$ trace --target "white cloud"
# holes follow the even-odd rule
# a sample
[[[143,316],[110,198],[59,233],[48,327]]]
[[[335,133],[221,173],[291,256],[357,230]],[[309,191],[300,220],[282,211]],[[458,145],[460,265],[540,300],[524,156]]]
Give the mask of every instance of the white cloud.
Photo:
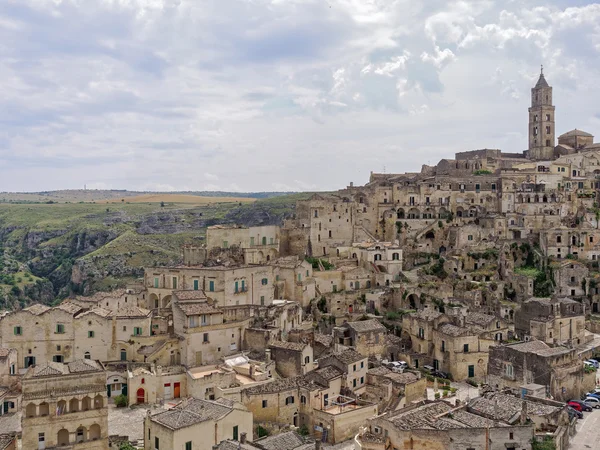
[[[558,129],[583,128],[599,136],[596,99],[600,96],[600,5],[591,3],[569,8],[566,0],[515,2],[474,1],[352,0],[192,0],[11,0],[0,3],[0,83],[0,190],[37,190],[102,186],[133,189],[258,191],[263,190],[327,190],[368,180],[369,170],[410,171],[461,150],[484,147],[524,151],[529,91],[543,63],[548,81],[554,86]]]

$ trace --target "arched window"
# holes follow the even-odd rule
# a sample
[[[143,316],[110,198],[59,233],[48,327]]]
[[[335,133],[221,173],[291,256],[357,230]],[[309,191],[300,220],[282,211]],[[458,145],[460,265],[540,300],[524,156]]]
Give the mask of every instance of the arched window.
[[[309,364],[310,362],[310,356],[306,356],[304,362],[306,363],[304,364]]]
[[[141,384],[145,384],[145,378],[142,378],[141,380]]]
[[[39,415],[42,416],[48,416],[49,414],[49,404],[45,402],[44,402],[39,405]]]
[[[285,403],[286,405],[290,404],[294,404],[294,396],[290,396],[286,398]]]
[[[301,404],[306,404],[306,398],[303,394],[301,397]]]
[[[97,440],[101,438],[101,429],[99,425],[98,424],[94,424],[90,426],[89,431],[89,440]]]
[[[86,429],[82,426],[76,430],[76,442],[84,442],[86,439]]]
[[[35,417],[37,414],[37,408],[35,404],[33,403],[31,403],[27,405],[26,410],[26,417]]]
[[[62,429],[58,432],[57,437],[57,444],[60,446],[68,445],[69,443],[69,434],[68,430],[64,429]]]
[[[392,260],[399,260],[399,253],[393,253],[392,256]]]
[[[91,355],[89,351],[86,351],[84,354],[84,358],[87,359],[91,359]]]

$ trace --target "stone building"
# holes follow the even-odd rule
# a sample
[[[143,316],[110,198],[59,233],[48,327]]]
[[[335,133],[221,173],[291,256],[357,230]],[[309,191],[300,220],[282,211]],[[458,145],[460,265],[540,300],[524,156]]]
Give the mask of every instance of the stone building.
[[[346,391],[351,392],[355,395],[360,395],[365,391],[368,368],[368,357],[364,356],[352,349],[347,349],[337,353],[333,353],[326,356],[322,356],[319,360],[319,368],[334,366],[344,374],[342,387],[346,389]]]
[[[47,448],[66,446],[73,449],[108,450],[108,413],[106,387],[106,373],[102,364],[96,361],[86,359],[73,361],[67,364],[51,362],[30,367],[22,379],[23,405],[22,428],[22,447],[26,449]]]
[[[501,388],[507,387],[520,390],[522,386],[532,383],[538,384],[546,387],[546,394],[556,399],[565,401],[574,398],[579,398],[583,393],[587,392],[595,386],[595,374],[587,375],[576,350],[558,346],[552,347],[542,341],[534,340],[527,342],[521,342],[490,347],[488,366],[488,382],[491,386]]]
[[[385,354],[387,329],[376,319],[362,321],[346,322],[339,327],[334,328],[334,340],[336,344],[345,347],[351,347],[360,354],[367,357],[372,356],[379,358]]]
[[[387,448],[409,448],[417,450],[459,450],[470,449],[483,450],[530,449],[534,430],[532,425],[526,423],[526,418],[511,424],[486,418],[469,411],[466,405],[454,406],[444,401],[437,401],[421,405],[415,405],[393,412],[389,412],[368,420],[368,433],[361,440],[361,447],[366,450],[379,450]]]
[[[515,332],[519,338],[529,339],[531,337],[551,345],[562,345],[575,346],[585,343],[585,308],[583,304],[566,298],[553,299],[547,298],[531,298],[523,303],[520,309],[515,314]]]
[[[293,342],[273,341],[269,346],[272,359],[275,361],[277,373],[286,378],[304,375],[315,368],[314,360],[313,347],[309,344]]]
[[[274,226],[246,227],[236,225],[216,225],[207,228],[206,239],[209,257],[216,250],[238,247],[243,251],[244,264],[262,264],[275,259],[279,256],[280,235],[280,226]]]
[[[144,423],[144,450],[171,449],[189,449],[212,450],[214,445],[229,439],[239,440],[243,432],[248,440],[252,440],[253,432],[252,413],[239,403],[224,399],[213,401],[204,400],[193,398],[186,398],[170,409],[146,416]]]

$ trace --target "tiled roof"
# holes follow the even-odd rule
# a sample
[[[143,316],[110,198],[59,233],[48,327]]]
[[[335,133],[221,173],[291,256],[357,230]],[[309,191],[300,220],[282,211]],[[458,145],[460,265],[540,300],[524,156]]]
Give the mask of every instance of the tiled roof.
[[[532,341],[516,343],[517,344],[511,344],[507,347],[522,352],[535,352],[549,348],[549,347],[545,342],[536,340],[532,340]]]
[[[321,333],[315,333],[314,335],[314,339],[315,343],[317,343],[326,347],[330,347],[333,341],[333,336],[329,335],[319,334]]]
[[[559,138],[566,137],[576,136],[589,137],[593,137],[593,135],[587,132],[581,130],[575,129],[570,131],[569,131],[559,136]]]
[[[327,366],[329,367],[320,368],[314,371],[314,372],[322,377],[326,380],[331,380],[340,376],[344,374],[336,367],[334,366]]]
[[[495,316],[476,312],[472,312],[465,316],[465,323],[477,325],[485,327],[486,326],[497,319]]]
[[[131,305],[123,305],[112,311],[112,313],[118,318],[126,318],[147,317],[150,315],[151,311],[137,306]]]
[[[294,450],[306,445],[305,439],[297,433],[293,431],[290,431],[267,437],[256,441],[256,444],[266,450]],[[314,449],[314,444],[311,445]]]
[[[299,387],[312,388],[320,386],[313,382],[308,380],[301,376],[280,379],[267,383],[250,387],[243,391],[251,395],[259,395],[263,394],[284,392],[296,389]]]
[[[409,315],[410,317],[420,319],[427,320],[427,321],[436,319],[443,315],[442,313],[438,311],[431,308],[426,308],[410,314]]]
[[[47,362],[46,365],[42,365],[34,367],[31,376],[34,377],[55,376],[58,375],[68,374],[68,370],[67,366],[61,363],[51,362]]]
[[[541,72],[538,80],[535,86],[535,88],[545,88],[549,87],[549,86],[543,74]]]
[[[192,398],[181,402],[171,409],[151,416],[150,420],[174,430],[184,428],[199,423],[211,420],[217,420],[223,417],[232,411],[232,408],[216,402]]]
[[[198,303],[184,304],[178,303],[179,308],[183,311],[186,316],[200,315],[205,314],[217,314],[222,312],[220,310],[210,305],[206,302],[200,302]]]
[[[449,336],[462,336],[470,333],[470,330],[466,328],[457,326],[449,323],[445,323],[445,324],[440,325],[437,330],[442,333]]]
[[[333,356],[343,363],[347,365],[366,359],[367,358],[354,350],[350,349],[347,349],[339,353],[331,355]]]
[[[3,450],[7,448],[12,444],[15,443],[15,447],[16,445],[16,436],[12,435],[2,434],[0,436],[0,450]]]
[[[493,392],[485,395],[485,396],[472,399],[469,403],[468,408],[470,412],[484,415],[488,417],[508,423],[512,423],[521,414],[523,402],[525,402],[527,415],[543,416],[554,413],[562,409],[562,407],[549,405],[545,403],[522,399],[512,395],[497,392]]]
[[[301,352],[306,348],[307,344],[294,342],[279,341],[275,341],[270,344],[269,345],[270,348],[276,348],[288,350]]]
[[[205,294],[202,290],[176,290],[178,291],[173,291],[173,293],[178,299],[183,300],[198,300],[205,299],[207,298]]]
[[[103,371],[103,369],[97,361],[89,359],[80,359],[74,361],[67,364],[69,372],[73,373],[94,372]]]
[[[51,309],[51,308],[45,305],[39,304],[35,304],[23,309],[25,311],[27,311],[34,315],[40,315]]]
[[[79,318],[84,316],[88,314],[95,314],[101,317],[107,318],[108,317],[112,316],[112,312],[109,310],[102,307],[97,306],[87,311],[84,312],[78,316]]]
[[[370,374],[376,376],[384,376],[393,372],[389,369],[383,366],[379,366],[368,370],[368,374]]]
[[[389,379],[398,384],[404,384],[404,385],[413,383],[419,380],[419,376],[412,372],[398,373],[391,372],[391,373],[384,375]]]
[[[377,319],[370,319],[370,320],[351,322],[347,322],[345,325],[349,327],[358,332],[362,332],[381,331],[385,332],[387,331],[386,327],[381,324]]]
[[[68,301],[64,301],[66,302],[63,302],[54,308],[62,310],[73,315],[80,311],[81,311],[82,307],[78,305]]]

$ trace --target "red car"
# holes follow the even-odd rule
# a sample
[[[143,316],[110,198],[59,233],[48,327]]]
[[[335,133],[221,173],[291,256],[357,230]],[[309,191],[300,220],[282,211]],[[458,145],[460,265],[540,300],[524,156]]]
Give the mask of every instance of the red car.
[[[571,401],[569,401],[568,404],[570,406],[574,409],[581,412],[582,411],[582,407],[579,403]]]

